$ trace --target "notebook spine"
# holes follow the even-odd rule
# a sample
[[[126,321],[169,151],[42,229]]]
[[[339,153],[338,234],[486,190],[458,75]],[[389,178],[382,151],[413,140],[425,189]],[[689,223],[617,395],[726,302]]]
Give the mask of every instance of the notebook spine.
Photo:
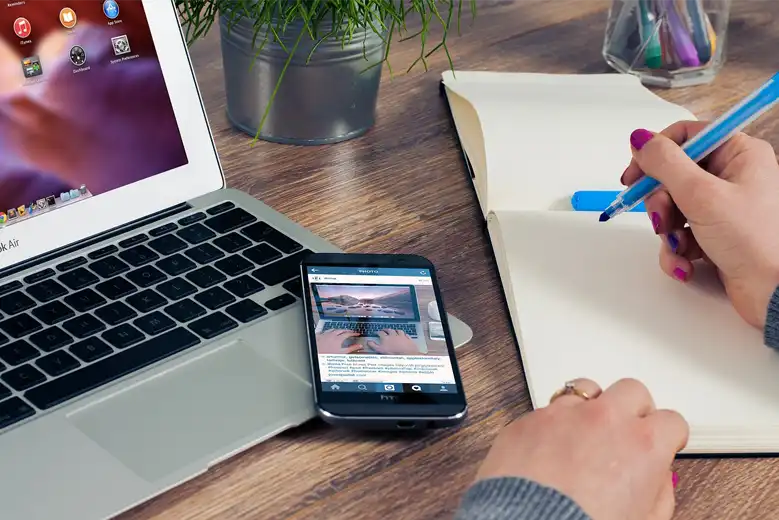
[[[439,82],[439,93],[444,101],[444,107],[446,111],[455,145],[462,159],[468,178],[468,182],[473,188],[473,193],[478,206],[480,204],[476,195],[475,187],[473,183],[475,176],[472,165],[462,145],[459,135],[457,131],[453,114],[451,107],[448,101],[448,97],[443,78]],[[486,216],[482,216],[482,223],[483,231],[487,234],[487,223]]]

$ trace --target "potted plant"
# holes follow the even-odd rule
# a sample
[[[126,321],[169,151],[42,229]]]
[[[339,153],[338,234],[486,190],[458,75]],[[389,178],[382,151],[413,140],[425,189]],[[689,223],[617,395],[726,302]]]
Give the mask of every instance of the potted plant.
[[[419,39],[421,46],[419,57],[410,65],[409,70],[420,63],[427,69],[427,58],[438,50],[445,52],[452,66],[446,40],[455,24],[459,29],[464,0],[175,0],[189,45],[203,36],[218,22],[220,31],[225,80],[228,118],[235,127],[260,139],[288,144],[322,144],[339,142],[362,135],[373,126],[383,64],[387,64],[393,36]],[[427,39],[434,26],[441,26],[440,39],[432,45]],[[468,0],[471,12],[475,16],[475,0]],[[419,27],[410,34],[407,22]]]

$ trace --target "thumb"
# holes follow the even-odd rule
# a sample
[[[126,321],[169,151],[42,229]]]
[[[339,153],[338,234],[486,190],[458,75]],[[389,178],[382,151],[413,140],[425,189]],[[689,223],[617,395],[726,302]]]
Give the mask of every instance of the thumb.
[[[647,130],[640,129],[633,132],[630,138],[631,146],[634,158],[642,172],[660,182],[668,191],[679,209],[689,217],[696,218],[692,215],[701,211],[700,204],[711,200],[709,195],[713,189],[718,189],[724,181],[706,171],[697,164],[683,151],[679,145],[664,135],[651,133]]]

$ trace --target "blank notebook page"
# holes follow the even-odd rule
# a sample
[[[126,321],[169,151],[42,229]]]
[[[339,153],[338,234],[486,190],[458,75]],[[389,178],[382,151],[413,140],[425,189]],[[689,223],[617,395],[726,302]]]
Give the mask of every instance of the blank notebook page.
[[[623,377],[635,377],[647,385],[660,408],[673,408],[683,414],[692,427],[688,452],[730,452],[779,449],[779,354],[763,344],[762,332],[746,325],[732,308],[713,272],[703,269],[686,285],[670,279],[658,268],[659,241],[644,214],[624,214],[609,223],[598,223],[596,214],[568,212],[506,212],[498,215],[502,243],[516,307],[512,311],[533,404],[538,407],[547,405],[552,394],[571,378],[590,377],[605,387]]]
[[[463,146],[471,156],[478,175],[487,175],[487,189],[480,188],[480,198],[487,192],[489,200],[479,200],[486,210],[541,209],[570,208],[570,195],[579,190],[595,189],[620,190],[619,176],[631,160],[629,134],[638,127],[658,132],[678,120],[696,118],[689,111],[662,99],[641,85],[640,80],[630,75],[608,74],[570,75],[457,71],[443,74],[445,85],[461,99],[452,99],[451,104]],[[471,111],[463,107],[464,101],[471,106]]]

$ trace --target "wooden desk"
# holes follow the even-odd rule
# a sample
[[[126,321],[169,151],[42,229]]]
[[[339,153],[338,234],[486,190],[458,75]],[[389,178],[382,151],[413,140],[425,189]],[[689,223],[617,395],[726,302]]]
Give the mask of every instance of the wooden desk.
[[[529,410],[528,396],[488,243],[482,233],[479,212],[466,178],[438,90],[439,72],[447,68],[443,54],[431,59],[432,72],[384,77],[376,127],[368,135],[351,142],[319,148],[295,148],[261,143],[250,149],[248,138],[232,130],[225,119],[221,56],[216,32],[192,50],[197,72],[230,186],[245,190],[348,251],[421,253],[438,265],[448,310],[476,326],[474,341],[459,354],[471,414],[464,427],[412,439],[361,436],[335,431],[316,422],[282,435],[228,461],[207,474],[123,515],[122,519],[333,519],[394,518],[426,520],[450,518],[499,428]],[[479,13],[474,27],[450,39],[455,66],[460,69],[545,72],[590,73],[607,71],[600,54],[607,0],[479,0]],[[681,460],[678,517],[688,520],[711,518],[775,518],[779,517],[779,459]],[[663,97],[685,105],[702,118],[719,113],[777,70],[776,50],[779,46],[779,16],[770,1],[735,2],[730,29],[728,64],[713,85],[662,92]],[[419,51],[415,42],[393,45],[395,70],[405,70]],[[779,116],[764,118],[751,131],[779,146]]]

